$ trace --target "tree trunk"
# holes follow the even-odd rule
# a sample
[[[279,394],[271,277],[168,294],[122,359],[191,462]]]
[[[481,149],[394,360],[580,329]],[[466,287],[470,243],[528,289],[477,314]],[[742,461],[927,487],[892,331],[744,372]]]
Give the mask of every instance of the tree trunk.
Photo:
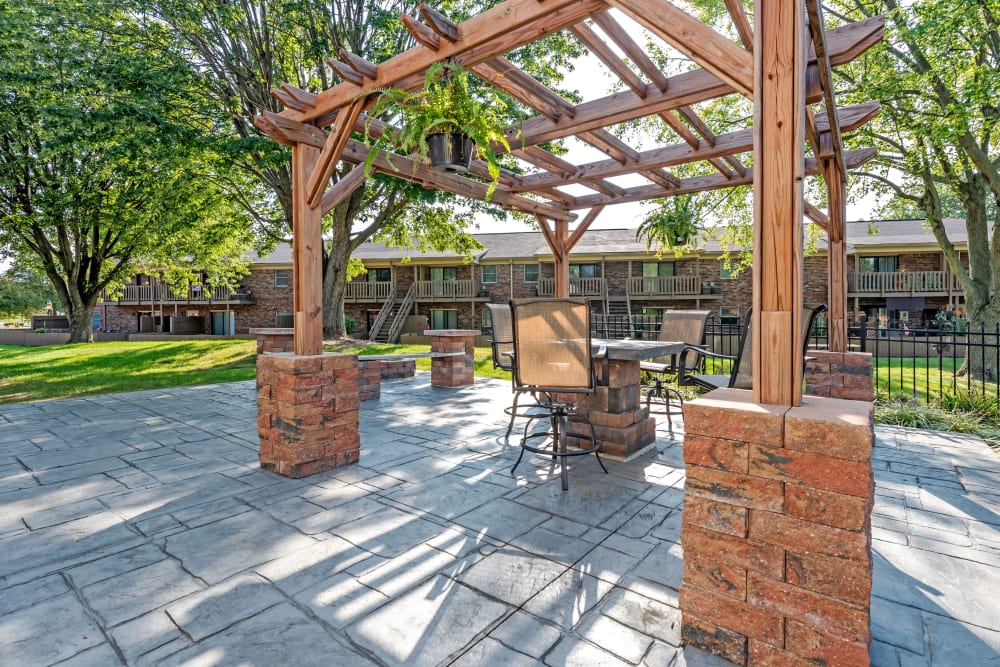
[[[361,211],[365,189],[362,184],[332,211],[331,237],[324,252],[323,269],[323,334],[325,338],[338,338],[346,335],[344,311],[344,297],[346,292],[347,270],[352,250],[351,232],[356,218]]]
[[[67,311],[70,327],[70,336],[69,343],[86,343],[93,342],[93,314],[97,303],[92,301],[88,304],[80,304]]]

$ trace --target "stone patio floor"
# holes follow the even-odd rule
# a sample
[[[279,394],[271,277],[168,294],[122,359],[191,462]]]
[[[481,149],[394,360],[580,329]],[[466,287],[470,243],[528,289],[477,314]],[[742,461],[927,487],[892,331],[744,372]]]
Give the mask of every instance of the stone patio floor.
[[[611,475],[604,476],[591,456],[575,461],[565,494],[543,458],[526,459],[513,478],[508,470],[518,449],[502,443],[509,384],[479,380],[473,388],[432,389],[427,372],[415,378],[383,383],[381,400],[363,403],[361,464],[299,480],[283,479],[256,466],[255,385],[241,383],[0,406],[0,665],[370,665],[719,665],[721,661],[693,649],[680,650],[676,596],[681,577],[680,523],[684,478],[679,430],[661,429],[655,449],[632,463],[607,462]],[[877,500],[874,518],[873,664],[883,666],[1000,664],[1000,460],[977,438],[898,428],[877,428]]]

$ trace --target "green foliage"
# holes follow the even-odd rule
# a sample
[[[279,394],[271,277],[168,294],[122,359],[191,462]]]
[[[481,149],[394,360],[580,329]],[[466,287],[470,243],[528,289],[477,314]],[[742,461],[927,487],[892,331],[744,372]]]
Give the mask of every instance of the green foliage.
[[[1000,428],[996,419],[987,417],[977,410],[970,411],[950,409],[940,404],[934,405],[921,404],[914,400],[888,399],[881,395],[875,401],[875,419],[876,423],[932,430],[946,431],[976,435],[983,438],[993,449],[1000,449]]]
[[[356,319],[350,316],[345,316],[344,321],[345,330],[346,334],[351,335],[357,330],[358,324]]]
[[[509,152],[510,147],[504,132],[505,124],[501,110],[506,108],[504,100],[489,87],[481,87],[474,91],[468,73],[458,65],[436,63],[427,69],[423,88],[414,92],[392,87],[380,93],[369,115],[368,128],[375,119],[385,117],[394,120],[396,127],[390,124],[383,133],[369,143],[371,149],[365,163],[366,174],[370,175],[379,150],[383,150],[391,165],[391,152],[394,148],[405,154],[416,154],[426,158],[429,152],[427,136],[438,133],[462,133],[476,142],[478,156],[485,160],[492,180],[487,191],[487,201],[492,195],[498,182],[500,165],[498,158],[491,146],[498,143]]]
[[[56,296],[50,283],[34,269],[22,265],[13,267],[0,276],[0,315],[9,316],[24,317],[44,311],[49,301],[56,302]]]
[[[685,249],[697,244],[697,236],[701,229],[699,222],[700,205],[698,199],[693,195],[681,195],[664,199],[656,200],[656,208],[645,215],[636,233],[636,239],[645,238],[647,250],[655,248],[658,258],[667,250],[671,250],[678,256],[682,255]]]
[[[216,219],[228,205],[208,177],[220,164],[201,131],[212,123],[204,109],[190,100],[194,78],[178,53],[151,47],[166,27],[139,20],[120,5],[94,0],[48,0],[30,3],[0,2],[0,31],[5,35],[0,60],[0,175],[0,245],[21,258],[33,257],[54,287],[59,304],[71,321],[73,341],[90,340],[90,314],[102,289],[126,277],[143,258],[207,219]]]
[[[33,333],[46,333],[46,328],[42,327],[40,327],[33,330]]]

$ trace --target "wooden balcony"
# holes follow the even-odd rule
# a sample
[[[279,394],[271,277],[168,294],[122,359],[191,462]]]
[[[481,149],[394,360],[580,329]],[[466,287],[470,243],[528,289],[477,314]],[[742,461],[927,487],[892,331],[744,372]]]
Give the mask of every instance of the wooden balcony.
[[[252,294],[246,291],[236,290],[225,287],[204,288],[200,286],[195,286],[188,289],[175,289],[163,283],[156,283],[145,285],[126,285],[116,290],[105,290],[100,297],[100,302],[122,305],[184,304],[199,305],[209,304],[218,305],[255,303]]]
[[[390,281],[357,281],[346,284],[345,301],[352,302],[357,302],[368,301],[381,303],[387,300],[394,292],[394,283]]]
[[[603,297],[605,294],[605,280],[601,278],[571,278],[569,281],[569,296],[592,296]],[[555,292],[554,287],[555,279],[547,278],[538,280],[538,292],[539,296],[553,296]]]
[[[462,300],[475,298],[479,290],[479,282],[475,280],[443,280],[439,281],[432,280],[428,281],[415,281],[414,286],[414,299],[420,301]]]
[[[856,272],[848,275],[849,294],[853,296],[875,295],[882,296],[943,296],[961,292],[961,288],[956,278],[946,271],[899,271],[895,272]]]
[[[633,277],[628,279],[628,293],[632,297],[688,296],[700,294],[699,276],[685,276],[641,277]]]

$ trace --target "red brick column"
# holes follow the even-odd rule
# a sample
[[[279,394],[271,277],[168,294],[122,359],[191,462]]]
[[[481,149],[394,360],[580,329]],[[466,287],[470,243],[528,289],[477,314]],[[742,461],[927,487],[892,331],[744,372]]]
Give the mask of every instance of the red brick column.
[[[360,401],[375,400],[380,399],[380,391],[382,375],[382,368],[383,362],[379,360],[358,360],[358,393]]]
[[[297,356],[290,354],[271,354],[258,356],[257,363],[259,458],[261,467],[285,476],[297,478],[357,462],[360,448],[358,378],[357,359],[355,355],[325,353],[313,356]]]
[[[872,355],[868,353],[854,352],[841,353],[809,350],[805,370],[805,394],[870,402],[874,400]]]
[[[855,667],[869,665],[871,569],[872,565],[870,516],[875,494],[870,460],[874,437],[872,405],[868,402],[805,396],[799,408],[754,405],[750,391],[719,389],[684,405],[686,479],[682,537],[684,573],[679,602],[683,617],[682,640],[741,665],[823,665]]]
[[[464,353],[458,356],[432,358],[432,372],[431,385],[437,387],[454,387],[470,385],[474,384],[474,345],[475,337],[481,333],[477,330],[430,330],[425,333],[431,336],[431,352]]]
[[[289,353],[293,351],[294,339],[294,329],[290,328],[252,328],[249,332],[257,337],[257,354]]]

